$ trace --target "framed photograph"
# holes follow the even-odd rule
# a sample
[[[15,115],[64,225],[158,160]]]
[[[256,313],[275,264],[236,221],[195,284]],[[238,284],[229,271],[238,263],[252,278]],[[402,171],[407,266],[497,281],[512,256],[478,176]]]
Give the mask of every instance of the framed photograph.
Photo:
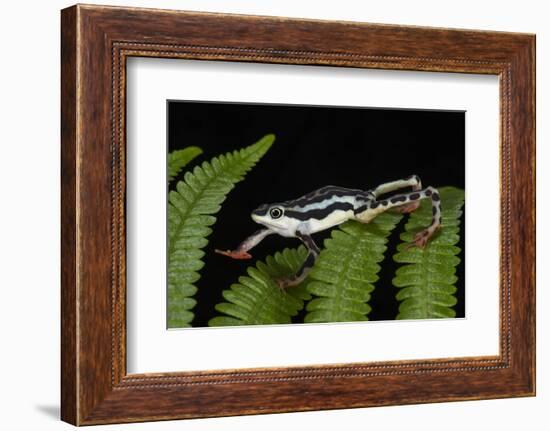
[[[535,395],[535,35],[81,5],[62,10],[62,420],[80,425],[526,396]]]

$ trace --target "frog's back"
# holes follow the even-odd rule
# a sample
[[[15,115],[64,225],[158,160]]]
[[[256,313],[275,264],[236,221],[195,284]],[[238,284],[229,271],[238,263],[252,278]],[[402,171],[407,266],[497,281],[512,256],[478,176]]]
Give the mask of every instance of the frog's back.
[[[373,198],[371,192],[355,189],[351,189],[335,186],[326,186],[294,200],[287,201],[282,204],[286,217],[291,220],[298,222],[300,231],[308,234],[318,232],[340,224],[355,217],[356,212],[367,207],[369,201]]]
[[[293,200],[286,201],[282,204],[287,208],[300,209],[304,209],[308,206],[313,206],[313,208],[321,208],[332,202],[341,201],[353,202],[358,197],[362,199],[367,198],[369,194],[369,192],[358,189],[351,189],[332,185],[328,185],[313,191],[305,195]]]

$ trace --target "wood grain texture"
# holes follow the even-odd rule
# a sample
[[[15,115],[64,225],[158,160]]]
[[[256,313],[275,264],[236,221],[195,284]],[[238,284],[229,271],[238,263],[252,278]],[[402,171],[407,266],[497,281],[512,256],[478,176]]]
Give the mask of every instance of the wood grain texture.
[[[355,407],[533,395],[535,390],[535,202],[534,85],[535,39],[533,35],[230,15],[78,5],[62,11],[62,419],[76,425]],[[125,150],[126,58],[136,56],[351,67],[494,74],[500,76],[501,140],[500,355],[495,357],[442,358],[429,360],[256,369],[126,375],[125,338]]]

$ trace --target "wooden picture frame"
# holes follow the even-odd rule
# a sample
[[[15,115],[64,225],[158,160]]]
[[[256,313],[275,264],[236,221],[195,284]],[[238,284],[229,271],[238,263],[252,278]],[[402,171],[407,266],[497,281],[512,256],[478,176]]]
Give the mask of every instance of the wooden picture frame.
[[[525,34],[336,22],[112,7],[76,5],[62,11],[61,45],[62,95],[62,274],[61,419],[76,425],[328,409],[525,396],[535,395],[535,35]],[[126,374],[125,269],[125,63],[129,56],[333,66],[380,69],[491,74],[500,77],[500,178],[500,354],[495,356],[236,370],[145,374]]]

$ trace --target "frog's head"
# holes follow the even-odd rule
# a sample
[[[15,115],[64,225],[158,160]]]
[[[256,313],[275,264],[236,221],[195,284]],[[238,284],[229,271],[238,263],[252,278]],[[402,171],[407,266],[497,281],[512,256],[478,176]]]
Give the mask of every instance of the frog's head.
[[[264,204],[253,211],[251,215],[252,219],[257,223],[261,224],[274,231],[282,235],[293,235],[296,227],[295,220],[285,215],[285,207],[281,204]]]

